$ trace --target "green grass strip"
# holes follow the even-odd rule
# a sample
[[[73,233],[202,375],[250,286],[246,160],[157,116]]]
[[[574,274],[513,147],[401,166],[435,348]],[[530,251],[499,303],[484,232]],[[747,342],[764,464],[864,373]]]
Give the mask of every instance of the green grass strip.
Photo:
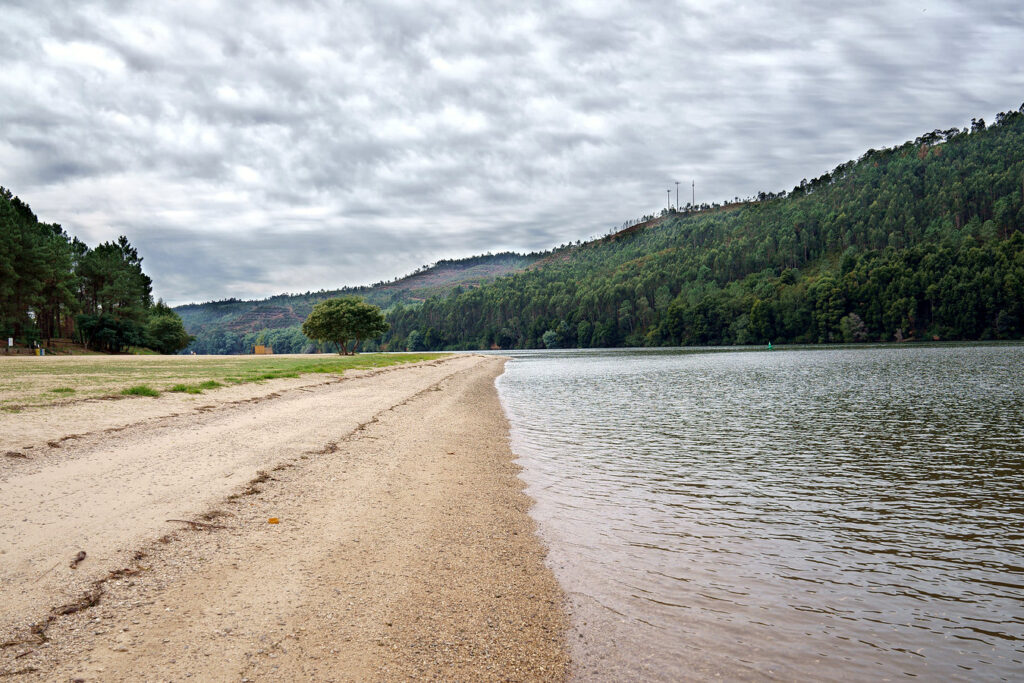
[[[101,355],[86,355],[57,362],[0,362],[0,410],[14,410],[35,405],[49,405],[58,397],[92,398],[121,394],[127,396],[160,396],[160,391],[193,394],[220,387],[287,378],[294,378],[315,373],[340,375],[350,369],[370,369],[439,359],[449,354],[366,353],[352,356],[320,354],[300,356],[218,356],[214,357],[164,356],[109,357]]]

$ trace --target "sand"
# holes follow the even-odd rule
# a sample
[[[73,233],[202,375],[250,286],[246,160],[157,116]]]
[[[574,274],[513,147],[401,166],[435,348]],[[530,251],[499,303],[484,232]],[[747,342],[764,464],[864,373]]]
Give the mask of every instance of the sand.
[[[29,409],[0,417],[0,675],[33,680],[407,680],[411,678],[479,680],[564,680],[567,673],[565,600],[544,559],[508,443],[508,428],[492,383],[504,364],[495,357],[455,356],[445,360],[346,375],[340,380],[279,380],[187,397],[144,398]],[[87,554],[74,570],[70,564],[80,550]]]

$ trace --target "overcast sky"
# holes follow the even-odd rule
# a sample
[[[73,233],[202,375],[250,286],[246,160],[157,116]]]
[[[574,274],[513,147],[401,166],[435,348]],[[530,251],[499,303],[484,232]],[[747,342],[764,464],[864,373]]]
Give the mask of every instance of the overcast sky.
[[[1019,0],[808,2],[654,2],[384,2],[168,2],[0,0],[0,182],[28,202],[43,221],[58,222],[91,245],[124,234],[138,247],[157,295],[174,304],[230,297],[250,298],[386,280],[438,259],[505,250],[531,251],[589,237],[665,205],[666,189],[695,180],[698,203],[790,188],[862,153],[1020,106],[1024,98],[1024,4]]]

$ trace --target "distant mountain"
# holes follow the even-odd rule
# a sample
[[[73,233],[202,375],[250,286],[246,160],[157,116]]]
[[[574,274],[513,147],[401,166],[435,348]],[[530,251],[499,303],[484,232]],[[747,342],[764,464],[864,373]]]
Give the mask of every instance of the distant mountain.
[[[278,295],[266,299],[246,301],[234,299],[178,306],[174,310],[180,315],[188,332],[197,338],[188,349],[201,353],[244,353],[256,343],[267,343],[274,346],[276,352],[299,352],[312,349],[316,346],[303,336],[298,328],[317,302],[337,296],[355,295],[386,310],[396,304],[413,305],[430,298],[480,286],[499,277],[524,270],[541,258],[542,254],[524,255],[507,252],[441,261],[401,278],[364,287],[348,287],[335,290]]]

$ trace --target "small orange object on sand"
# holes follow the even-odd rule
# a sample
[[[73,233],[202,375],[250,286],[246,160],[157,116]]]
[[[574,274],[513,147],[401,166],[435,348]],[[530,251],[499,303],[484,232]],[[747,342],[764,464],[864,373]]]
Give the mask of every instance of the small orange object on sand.
[[[279,519],[275,517],[273,517],[268,519],[268,523],[271,524],[277,524],[279,523]]]

